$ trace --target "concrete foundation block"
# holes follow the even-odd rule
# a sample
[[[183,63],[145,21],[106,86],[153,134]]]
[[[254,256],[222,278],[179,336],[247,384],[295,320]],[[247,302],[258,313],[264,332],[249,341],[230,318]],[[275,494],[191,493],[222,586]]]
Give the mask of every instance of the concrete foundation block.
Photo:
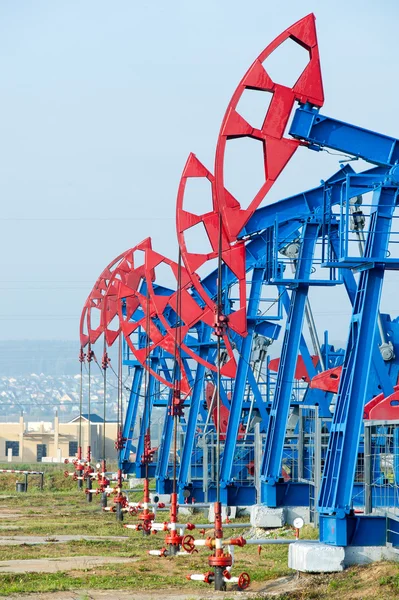
[[[153,492],[155,493],[150,493],[150,502],[156,504],[160,503],[169,504],[171,501],[171,495],[169,494],[160,494]]]
[[[252,527],[261,528],[278,528],[284,526],[286,523],[286,508],[271,508],[265,505],[259,504],[251,507],[250,520]]]
[[[289,545],[289,550],[288,567],[302,572],[321,573],[336,572],[341,571],[345,568],[354,565],[363,565],[384,560],[399,561],[399,556],[398,552],[388,546],[350,546],[346,547],[329,545],[314,541],[299,541]]]
[[[227,517],[230,519],[235,519],[237,515],[237,507],[230,507],[222,506],[222,520],[225,521]],[[209,507],[208,516],[209,521],[210,523],[214,522],[214,505],[212,502]]]
[[[138,487],[142,487],[145,480],[132,477],[129,477],[128,479],[129,489],[134,489]]]
[[[345,548],[345,566],[369,564],[373,562],[377,562],[382,560],[399,561],[399,556],[397,552],[391,548],[386,546],[349,546]]]
[[[289,545],[288,567],[297,571],[313,573],[326,573],[343,571],[345,564],[345,548],[340,546],[332,546],[312,541],[299,541]]]
[[[194,515],[203,514],[204,515],[204,521],[206,521],[206,517],[205,517],[208,513],[208,508],[206,507],[196,507],[194,503],[194,505],[187,504],[187,505],[180,504],[182,505],[179,505],[178,514],[181,515],[190,516]]]
[[[291,507],[287,506],[286,509],[286,523],[293,526],[293,521],[298,517],[302,518],[305,524],[310,524],[310,511],[309,507],[297,506],[299,507]]]

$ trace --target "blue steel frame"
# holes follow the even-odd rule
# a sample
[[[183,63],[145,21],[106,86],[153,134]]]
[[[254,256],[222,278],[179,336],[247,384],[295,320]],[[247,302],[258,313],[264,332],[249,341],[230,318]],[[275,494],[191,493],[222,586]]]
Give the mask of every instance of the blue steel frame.
[[[399,156],[399,140],[341,122],[322,115],[311,106],[306,105],[296,110],[290,133],[294,137],[309,142],[309,148],[318,151],[326,147],[332,148],[387,168],[374,181],[373,209],[364,254],[359,260],[362,269],[355,297],[350,330],[332,425],[318,505],[320,516],[320,540],[333,545],[346,545],[363,543],[367,545],[386,544],[386,524],[376,517],[363,517],[353,514],[351,501],[363,412],[370,375],[377,319],[385,269],[397,268],[397,261],[387,259],[393,213],[397,202],[399,179],[397,163]],[[348,262],[343,256],[342,267],[354,267],[353,260]],[[351,197],[349,180],[346,196]]]
[[[298,204],[298,197],[305,201],[304,206],[306,217],[310,219],[311,210],[321,203],[324,195],[326,184],[331,185],[334,191],[337,185],[342,185],[347,175],[353,173],[352,169],[347,166],[341,170],[320,187],[290,199],[277,203],[278,211],[274,207],[274,219],[276,214],[281,215],[282,220],[292,212],[292,208]],[[167,472],[171,434],[170,421],[166,415],[165,424],[156,472],[158,491],[169,491]],[[222,471],[222,479],[224,483],[224,491],[232,482],[232,463],[236,445],[237,435],[231,434],[232,422],[230,418],[226,442],[228,451],[223,454]],[[255,267],[254,273],[265,260],[265,242],[267,238],[260,233],[247,244],[248,264],[249,269]],[[188,486],[187,476],[189,468],[189,458],[192,454],[191,447],[194,442],[194,435],[186,435],[186,444],[183,449],[182,465],[179,474],[179,487],[181,498],[183,490]],[[189,427],[191,432],[197,422],[196,407],[201,406],[201,382],[203,369],[198,364],[193,397],[191,407],[189,418]],[[253,375],[248,366],[248,357],[243,356],[243,351],[241,347],[241,356],[239,360],[238,373],[235,389],[239,389],[243,382],[245,387],[247,383],[247,377],[252,388],[256,390],[253,379]],[[287,241],[288,233],[294,240],[298,235],[298,228],[302,225],[296,218],[282,229],[281,225],[279,231],[283,240]],[[237,428],[242,419],[241,412],[243,405],[243,396],[235,392],[231,406]],[[254,229],[262,229],[264,225],[276,224],[269,218],[270,208],[260,209],[256,214],[256,224]],[[301,335],[300,342],[300,348],[310,375],[313,376],[316,372],[310,359],[309,353]],[[267,325],[264,321],[265,317],[255,319],[258,311],[259,299],[259,294],[256,303],[253,298],[253,305],[251,309],[257,329],[264,332]],[[206,278],[207,288],[216,292],[215,272]],[[263,427],[266,427],[268,418],[261,399],[256,406],[262,408]],[[281,301],[289,311],[289,299],[288,294],[281,294]],[[319,396],[318,401],[322,394],[316,390],[312,390],[310,395]],[[136,473],[140,474],[140,464],[136,464]],[[227,279],[227,283],[231,285],[235,281]],[[261,220],[257,213],[263,212]],[[285,207],[290,204],[289,212]],[[241,376],[246,370],[246,377]],[[298,215],[297,207],[294,214]],[[254,278],[260,280],[258,275]],[[206,335],[210,335],[209,329]],[[137,410],[132,414],[137,414]],[[226,405],[226,396],[224,395]],[[264,271],[264,267],[260,270]]]
[[[361,275],[361,281],[367,281],[367,290],[361,288],[357,291],[352,273],[344,268],[353,267],[353,261],[346,264],[341,255],[337,224],[330,212],[331,207],[341,201],[343,184],[350,187],[349,179],[354,172],[348,165],[318,188],[258,210],[242,232],[242,236],[252,236],[247,245],[248,267],[257,273],[253,284],[265,281],[264,266],[255,267],[257,262],[264,260],[266,247],[270,237],[269,231],[278,223],[279,232],[283,223],[290,229],[294,240],[306,217],[309,222],[303,226],[304,230],[313,231],[310,242],[306,238],[301,250],[304,260],[298,262],[298,270],[303,269],[289,284],[294,286],[278,375],[278,382],[269,420],[262,472],[264,496],[269,505],[277,505],[279,501],[277,487],[280,483],[281,463],[286,425],[290,406],[290,386],[286,382],[292,382],[301,338],[304,304],[310,282],[310,271],[316,239],[319,235],[326,235],[338,261],[326,261],[324,266],[342,268],[344,283],[350,298],[355,301],[355,311],[370,298],[375,308],[374,317],[364,319],[367,333],[365,340],[370,341],[368,348],[359,350],[361,344],[352,331],[346,356],[351,346],[360,352],[356,364],[366,366],[368,375],[372,361],[384,394],[392,391],[392,382],[375,343],[376,319],[379,298],[378,285],[383,283],[373,273],[382,273],[381,261],[395,269],[394,261],[386,260],[381,241],[372,245],[372,252],[363,257],[362,263],[369,263]],[[309,148],[319,150],[326,146],[363,158],[381,166],[368,172],[369,181],[359,181],[356,193],[370,185],[379,185],[384,191],[383,197],[389,197],[388,190],[397,190],[391,179],[390,187],[381,187],[387,172],[386,166],[396,161],[399,146],[397,140],[345,124],[322,116],[311,106],[297,108],[290,134],[309,142]],[[354,398],[349,394],[348,419],[344,414],[343,421],[331,432],[331,449],[327,457],[322,493],[331,501],[320,505],[323,514],[344,516],[350,513],[350,501],[361,426],[361,414],[371,377],[367,376],[363,382],[362,395]],[[264,324],[256,318],[256,290],[250,298],[249,323],[250,336],[239,345],[241,355],[231,408],[225,451],[221,467],[223,489],[231,485],[231,468],[244,402],[244,390],[249,378],[254,386],[248,367],[253,332]],[[330,477],[331,464],[338,464],[331,454],[338,455],[333,446],[335,438],[336,447],[341,447],[343,430],[347,431],[349,418],[351,432],[353,421],[358,421],[356,443],[348,444],[352,454],[351,462],[338,461],[340,470],[346,464],[338,491],[334,468]],[[187,477],[194,436],[187,435],[178,486],[181,491],[188,485]],[[202,373],[196,380],[188,424],[191,432],[195,427],[198,417],[197,407],[201,404],[201,387]],[[203,281],[206,288],[216,295],[216,276],[214,272]],[[352,330],[360,329],[358,313],[354,313]],[[321,211],[323,217],[312,221],[312,215]],[[342,394],[343,377],[337,403],[337,412]],[[391,215],[381,212],[386,223]],[[331,540],[326,535],[325,540],[336,544],[338,538]],[[346,358],[344,374],[348,371],[348,358]],[[279,238],[273,240],[275,252]],[[165,439],[171,435],[166,427]],[[354,176],[351,190],[355,193]],[[380,231],[374,228],[373,238]]]

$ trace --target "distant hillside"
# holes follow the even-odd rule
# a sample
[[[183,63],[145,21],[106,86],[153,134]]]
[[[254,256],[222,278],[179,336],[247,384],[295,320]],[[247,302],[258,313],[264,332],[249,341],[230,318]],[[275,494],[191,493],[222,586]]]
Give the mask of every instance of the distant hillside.
[[[66,375],[74,375],[80,372],[78,359],[79,349],[79,342],[48,340],[26,341],[0,341],[0,376],[25,376],[34,373],[38,374],[42,373],[56,377]],[[282,337],[275,341],[269,349],[270,357],[280,356]],[[117,344],[108,351],[113,364],[117,366]],[[94,349],[100,362],[102,354],[102,347],[98,346]],[[343,347],[342,343],[336,342],[336,348]],[[309,350],[313,351],[310,345]]]
[[[0,342],[0,375],[12,376],[27,375],[33,373],[43,373],[54,376],[67,375],[73,375],[79,372],[79,364],[78,360],[79,348],[79,343],[70,341],[35,341],[30,340],[26,341],[6,341]]]

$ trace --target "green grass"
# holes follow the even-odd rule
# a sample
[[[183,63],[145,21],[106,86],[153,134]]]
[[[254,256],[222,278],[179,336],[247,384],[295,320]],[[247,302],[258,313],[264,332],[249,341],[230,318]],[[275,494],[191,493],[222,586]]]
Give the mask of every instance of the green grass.
[[[67,572],[15,574],[0,573],[0,597],[18,593],[38,593],[74,590],[82,590],[82,600],[86,590],[116,590],[132,590],[170,590],[179,589],[193,595],[193,600],[201,591],[208,592],[210,588],[201,583],[188,581],[185,576],[189,573],[201,573],[208,570],[208,552],[204,549],[188,558],[160,559],[148,556],[147,550],[164,546],[164,534],[145,536],[122,527],[113,514],[102,512],[99,503],[99,496],[94,496],[92,503],[87,503],[85,493],[76,489],[76,483],[62,477],[64,466],[51,466],[46,474],[47,485],[52,481],[57,489],[40,492],[32,487],[26,494],[0,488],[0,513],[6,518],[0,518],[0,533],[3,537],[17,535],[43,535],[49,540],[57,540],[62,534],[98,536],[122,536],[124,540],[82,540],[58,543],[11,545],[0,546],[0,561],[88,556],[121,557],[134,559],[128,563],[110,563],[85,569],[78,568]],[[386,600],[399,599],[399,565],[392,563],[379,563],[368,567],[356,567],[336,575],[301,575],[302,589],[275,596],[276,600],[351,600],[355,599]],[[277,578],[293,574],[287,565],[288,545],[263,546],[259,557],[257,544],[235,550],[234,575],[247,570],[256,590]],[[308,525],[301,530],[301,539],[317,539],[317,531]],[[293,537],[294,531],[288,527],[276,531],[271,537]],[[202,513],[183,517],[184,522],[202,522],[207,519]],[[237,528],[228,531],[227,535],[235,536],[244,533],[237,519]],[[142,492],[129,493],[130,499],[141,500]],[[72,489],[62,489],[61,482],[73,483]],[[223,600],[233,600],[228,588]],[[161,513],[158,521],[167,520],[167,513]],[[126,517],[124,523],[136,522],[133,517]]]
[[[393,591],[399,591],[399,572],[395,573],[395,574],[382,577],[379,580],[379,585],[381,586],[385,586],[389,587]],[[395,568],[398,572],[398,565],[394,564],[394,570]]]
[[[125,540],[72,541],[65,543],[10,545],[0,546],[0,560],[17,560],[88,556],[123,557],[141,559],[127,564],[108,564],[86,570],[52,574],[0,574],[0,596],[21,592],[38,592],[89,589],[123,589],[148,590],[162,588],[185,588],[194,590],[209,589],[200,583],[188,581],[184,575],[191,572],[203,572],[209,569],[207,562],[208,553],[203,551],[188,558],[164,559],[160,561],[147,555],[147,550],[162,547],[164,543],[164,534],[145,536],[122,527],[112,513],[105,513],[100,509],[98,496],[94,496],[92,503],[87,503],[85,493],[76,489],[76,482],[73,489],[39,492],[32,488],[26,493],[3,493],[0,497],[0,511],[11,514],[6,518],[1,518],[0,525],[11,528],[0,532],[1,536],[24,535],[45,535],[49,540],[63,534],[125,536]],[[237,549],[235,572],[250,571],[254,581],[265,581],[288,573],[287,562],[287,547],[273,546],[265,547],[259,559],[256,546],[249,546],[245,549]],[[183,517],[184,521],[199,522],[207,520],[202,513]],[[237,521],[237,529],[229,530],[229,535],[238,535],[244,532]],[[129,493],[130,499],[141,500],[142,492]],[[124,522],[134,522],[133,517],[126,517]],[[161,513],[160,520],[167,519],[167,513]]]

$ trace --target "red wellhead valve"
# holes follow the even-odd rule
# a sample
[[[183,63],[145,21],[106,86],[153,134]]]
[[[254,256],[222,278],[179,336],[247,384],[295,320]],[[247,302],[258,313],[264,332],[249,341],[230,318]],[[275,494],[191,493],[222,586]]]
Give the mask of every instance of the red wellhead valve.
[[[248,588],[250,584],[250,577],[248,573],[244,572],[242,573],[241,573],[239,577],[238,584],[239,589],[244,590]]]
[[[211,584],[214,578],[214,572],[210,571],[207,571],[204,575],[204,582],[208,584]]]

